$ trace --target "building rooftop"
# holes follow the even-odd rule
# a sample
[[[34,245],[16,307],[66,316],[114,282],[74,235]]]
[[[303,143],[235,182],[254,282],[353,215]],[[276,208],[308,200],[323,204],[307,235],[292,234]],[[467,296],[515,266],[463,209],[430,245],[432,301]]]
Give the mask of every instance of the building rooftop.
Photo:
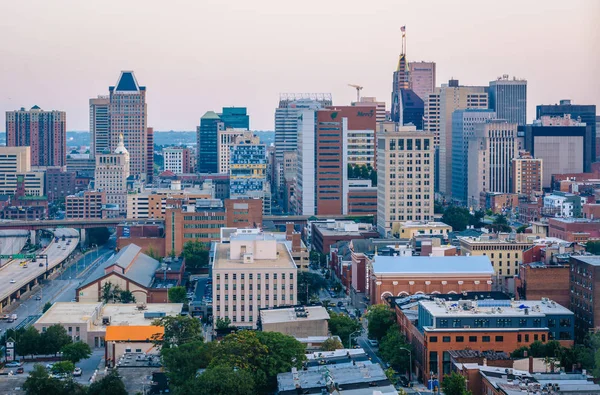
[[[143,326],[127,326],[129,325],[121,326],[111,326],[106,327],[106,332],[105,341],[149,341],[155,338],[161,339],[164,334],[164,327],[151,325]]]
[[[595,266],[600,266],[600,256],[594,255],[591,255],[587,256],[572,256],[572,258],[587,264]]]
[[[435,274],[454,275],[468,274],[473,275],[493,275],[494,271],[489,258],[486,256],[450,256],[438,257],[432,256],[428,257],[394,256],[384,256],[376,255],[372,264],[374,274],[411,275],[416,275],[420,274],[425,275]]]
[[[484,351],[475,350],[467,349],[461,350],[449,350],[448,352],[452,358],[485,358],[488,360],[510,360],[512,359],[508,353],[504,352],[497,352],[492,350]]]
[[[277,255],[277,259],[255,259],[251,262],[246,262],[242,259],[238,259],[234,260],[229,258],[230,254],[230,248],[229,244],[217,243],[215,245],[215,254],[213,270],[228,269],[247,270],[254,270],[266,268],[273,269],[287,269],[296,268],[294,261],[286,245],[282,243],[276,243]]]
[[[442,222],[436,221],[405,221],[407,222],[402,222],[401,225],[404,228],[411,228],[432,227],[450,227],[450,226]]]
[[[376,232],[372,224],[362,223],[357,223],[353,221],[325,221],[321,222],[313,222],[313,225],[316,231],[320,232],[324,236],[360,236],[364,233],[369,232]]]
[[[294,307],[279,309],[266,309],[260,310],[260,317],[262,324],[267,324],[291,322],[311,321],[318,320],[328,320],[330,317],[325,307],[319,306],[307,306],[305,307]]]

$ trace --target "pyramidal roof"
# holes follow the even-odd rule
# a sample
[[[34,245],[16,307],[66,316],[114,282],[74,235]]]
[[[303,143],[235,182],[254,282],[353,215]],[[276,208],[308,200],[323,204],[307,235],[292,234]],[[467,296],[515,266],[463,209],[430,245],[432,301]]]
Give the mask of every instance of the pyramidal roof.
[[[124,91],[135,92],[141,90],[138,84],[133,71],[122,71],[118,81],[116,85],[116,91]]]
[[[219,115],[213,111],[208,111],[200,118],[203,119],[220,119]]]

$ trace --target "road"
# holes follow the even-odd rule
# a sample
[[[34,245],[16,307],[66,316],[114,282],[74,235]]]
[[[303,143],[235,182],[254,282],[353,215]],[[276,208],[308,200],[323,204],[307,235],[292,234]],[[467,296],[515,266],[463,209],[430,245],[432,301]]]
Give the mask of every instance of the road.
[[[51,269],[66,259],[75,249],[78,243],[78,232],[74,229],[55,229],[54,234],[59,237],[58,243],[53,240],[50,243],[41,253],[48,255],[48,266],[47,268],[45,260],[39,259],[35,262],[25,260],[27,267],[21,266],[22,260],[13,260],[0,268],[0,300],[4,300],[15,292],[43,274],[47,270]],[[64,235],[70,237],[64,241],[60,238]]]

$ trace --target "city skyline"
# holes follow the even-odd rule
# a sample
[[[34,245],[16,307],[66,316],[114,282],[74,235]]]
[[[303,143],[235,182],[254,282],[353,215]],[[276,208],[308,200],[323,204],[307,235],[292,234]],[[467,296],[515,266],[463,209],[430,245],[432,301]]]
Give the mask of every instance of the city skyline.
[[[5,124],[4,113],[37,105],[44,109],[67,111],[69,130],[89,130],[88,99],[106,90],[120,70],[133,70],[148,89],[148,124],[159,130],[194,130],[202,114],[212,109],[230,106],[247,107],[252,130],[274,130],[273,109],[277,107],[280,92],[332,92],[334,105],[349,105],[356,93],[347,83],[364,85],[362,95],[376,97],[390,106],[390,80],[401,51],[401,26],[406,25],[408,62],[436,61],[438,86],[453,77],[465,85],[487,85],[501,75],[507,74],[528,80],[527,122],[534,120],[536,104],[556,104],[562,99],[571,99],[574,104],[600,104],[600,82],[594,77],[600,56],[591,50],[599,43],[600,31],[593,23],[593,16],[600,12],[600,3],[582,0],[569,3],[549,0],[540,11],[538,3],[504,2],[503,9],[472,1],[461,2],[460,19],[474,23],[457,23],[455,4],[439,2],[434,5],[381,1],[366,10],[363,3],[334,1],[323,4],[310,1],[301,8],[287,6],[274,1],[262,1],[251,6],[241,2],[226,6],[217,2],[177,2],[165,8],[162,3],[133,1],[123,4],[108,0],[99,10],[94,4],[66,1],[63,8],[36,1],[16,6],[8,3],[0,5],[0,11],[11,16],[0,25],[0,35],[10,38],[0,50],[0,57],[11,60],[0,65],[0,86],[4,87],[0,100],[0,124]],[[125,36],[122,29],[110,28],[128,24],[134,14],[153,29],[130,29]],[[57,17],[64,28],[56,28]],[[41,48],[33,53],[30,49],[33,45]],[[483,27],[474,35],[477,26]]]

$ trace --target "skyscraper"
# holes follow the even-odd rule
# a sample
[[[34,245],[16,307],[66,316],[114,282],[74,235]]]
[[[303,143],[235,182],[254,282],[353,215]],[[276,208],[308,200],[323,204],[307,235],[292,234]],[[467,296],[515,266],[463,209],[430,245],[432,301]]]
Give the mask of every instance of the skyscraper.
[[[353,106],[372,107],[376,107],[376,122],[386,122],[386,105],[385,101],[379,101],[374,97],[360,97],[360,101],[352,103]]]
[[[114,212],[122,216],[126,216],[127,210],[127,179],[130,174],[130,157],[128,152],[124,145],[124,136],[120,134],[117,147],[113,153],[107,152],[96,155],[95,186],[97,190],[105,192],[106,196],[106,204],[115,205]]]
[[[99,96],[89,100],[90,112],[90,131],[91,135],[90,148],[90,154],[92,158],[97,154],[101,154],[106,150],[110,150],[110,138],[109,115],[110,100],[108,96]]]
[[[120,136],[123,135],[125,146],[130,156],[130,171],[132,175],[145,178],[147,174],[148,139],[147,120],[146,86],[139,86],[133,71],[122,71],[116,85],[109,87],[109,99],[110,151],[114,152],[119,146]]]
[[[409,88],[424,101],[426,100],[429,94],[434,92],[436,85],[436,62],[427,62],[421,61],[419,62],[409,62]]]
[[[264,187],[267,180],[267,165],[266,148],[265,144],[261,144],[259,137],[250,132],[246,132],[241,136],[237,136],[234,143],[231,147],[231,157],[229,169],[230,179],[230,195],[232,199],[243,197],[264,197]]]
[[[247,107],[223,107],[222,112],[219,116],[224,125],[224,128],[233,128],[249,130],[249,115],[247,115]]]
[[[66,165],[66,113],[63,111],[44,111],[36,105],[29,110],[22,108],[19,110],[6,112],[6,145],[9,147],[18,147],[27,146],[31,147],[31,166],[54,166],[61,167]]]
[[[454,111],[452,115],[452,128],[453,132],[452,139],[453,150],[452,161],[452,177],[453,181],[451,190],[452,194],[452,199],[463,205],[467,205],[468,201],[468,186],[469,158],[468,153],[469,145],[473,143],[476,125],[490,119],[496,118],[495,112],[487,109],[466,109]]]
[[[498,118],[507,120],[508,122],[515,123],[519,125],[526,125],[527,81],[514,78],[510,80],[508,75],[504,75],[496,80],[489,83],[489,108],[496,112]]]
[[[218,131],[218,165],[219,173],[229,174],[231,154],[231,148],[235,143],[238,136],[243,136],[246,131],[243,129],[234,129],[226,128],[228,129]]]
[[[576,105],[571,103],[571,100],[560,100],[560,104],[548,105],[538,105],[536,108],[536,119],[540,120],[542,116],[548,116],[561,117],[567,114],[574,120],[580,119],[580,121],[591,127],[591,139],[593,147],[591,153],[592,162],[594,162],[600,153],[596,147],[597,141],[596,116],[596,105]]]
[[[208,111],[200,118],[200,125],[197,129],[197,152],[198,156],[197,161],[197,168],[199,173],[218,173],[218,132],[224,129],[223,123],[218,115],[212,111]]]
[[[146,153],[147,151],[146,160],[146,182],[150,184],[153,180],[154,170],[154,131],[152,127],[147,127]]]
[[[507,122],[503,120],[489,120],[475,125],[475,139],[468,149],[469,161],[468,204],[473,207],[480,207],[480,193],[485,192],[496,192],[509,193],[511,189],[511,161],[518,156],[517,133],[517,124]]]
[[[409,73],[406,55],[404,52],[405,42],[404,33],[403,35],[402,52],[399,57],[398,63],[396,69],[393,74],[393,84],[391,106],[391,120],[398,123],[400,119],[400,113],[401,89],[409,89]]]
[[[402,126],[411,124],[416,126],[417,130],[423,130],[424,106],[423,100],[413,91],[409,89],[401,89],[399,97],[399,117],[397,122]]]

